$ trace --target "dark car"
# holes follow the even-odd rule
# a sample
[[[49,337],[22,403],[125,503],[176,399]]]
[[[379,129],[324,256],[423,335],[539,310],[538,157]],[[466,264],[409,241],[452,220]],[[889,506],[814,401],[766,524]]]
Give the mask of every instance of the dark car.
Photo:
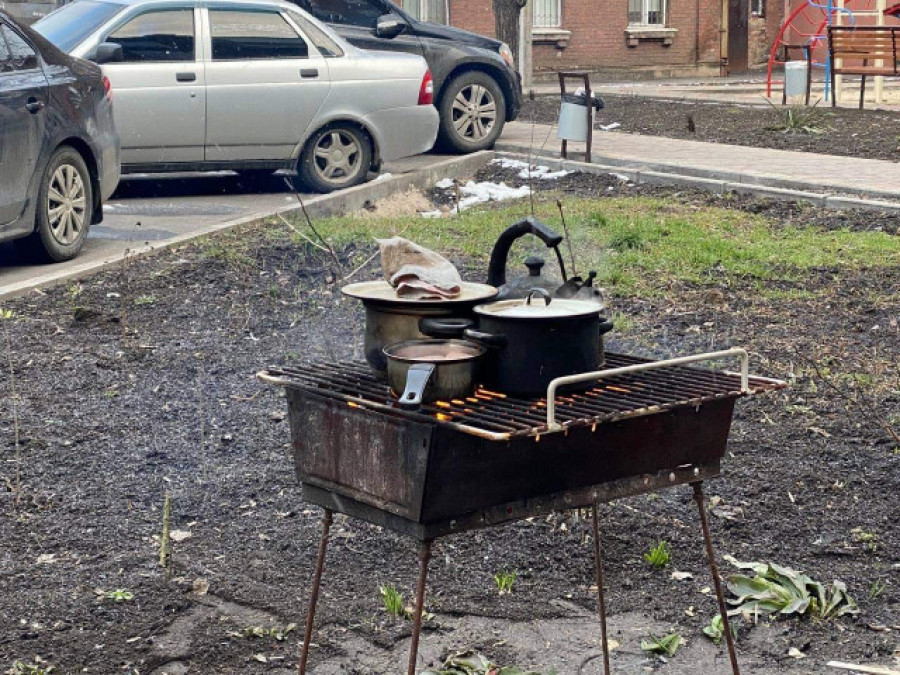
[[[441,126],[437,144],[439,148],[457,152],[471,152],[491,147],[499,136],[505,122],[517,118],[522,102],[521,81],[508,46],[499,41],[462,30],[415,19],[388,0],[290,0],[334,28],[339,34],[353,44],[365,49],[407,51],[424,55],[434,76],[435,102],[440,114]]]
[[[81,250],[91,224],[102,219],[102,202],[112,193],[119,179],[119,143],[112,116],[112,93],[98,66],[66,55],[32,30],[17,24],[5,13],[0,12],[0,242],[16,239],[27,241],[55,262],[71,259]]]

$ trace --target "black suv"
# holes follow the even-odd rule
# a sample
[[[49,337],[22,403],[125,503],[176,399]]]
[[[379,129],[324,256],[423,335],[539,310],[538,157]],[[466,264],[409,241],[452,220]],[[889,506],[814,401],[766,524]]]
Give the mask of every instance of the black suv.
[[[522,103],[521,81],[508,46],[499,41],[458,29],[417,20],[387,0],[290,0],[329,25],[352,44],[364,49],[406,51],[423,55],[427,61],[434,79],[436,106],[440,112],[441,125],[437,145],[440,149],[458,152],[471,152],[492,147],[502,130],[504,123],[517,117]]]

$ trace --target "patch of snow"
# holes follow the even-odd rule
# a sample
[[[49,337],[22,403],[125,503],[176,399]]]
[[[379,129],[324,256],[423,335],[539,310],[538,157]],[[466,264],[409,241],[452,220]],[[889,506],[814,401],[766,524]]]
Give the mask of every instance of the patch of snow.
[[[518,177],[524,179],[532,178],[547,179],[558,179],[573,172],[566,170],[551,171],[549,167],[542,165],[530,165],[524,161],[507,158],[492,159],[492,163],[499,164],[502,168],[511,169],[519,169]]]
[[[434,187],[440,189],[445,189],[452,188],[454,184],[454,180],[449,178],[445,178],[435,183]]]
[[[631,180],[629,176],[623,174],[615,173],[608,174],[623,182],[630,182]]]
[[[606,125],[600,125],[599,128],[604,131],[610,131],[621,127],[621,124],[617,122]]]
[[[390,172],[386,172],[379,175],[372,181],[373,183],[385,180],[387,180],[393,177],[391,173]]]
[[[460,186],[460,195],[459,210],[465,210],[477,204],[492,201],[502,201],[527,197],[530,193],[530,188],[526,185],[517,188],[508,186],[504,183],[496,183],[488,181],[477,182],[471,180]],[[435,218],[444,215],[441,211],[429,211],[421,214],[424,218]]]

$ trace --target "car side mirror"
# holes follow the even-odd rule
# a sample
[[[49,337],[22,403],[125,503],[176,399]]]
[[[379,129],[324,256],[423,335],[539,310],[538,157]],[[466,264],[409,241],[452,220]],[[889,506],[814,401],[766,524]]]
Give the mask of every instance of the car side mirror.
[[[381,38],[390,39],[394,38],[404,32],[406,28],[406,22],[400,17],[395,14],[386,14],[378,17],[376,25],[376,35]]]
[[[102,64],[114,62],[120,62],[124,60],[124,55],[122,46],[118,44],[109,42],[105,42],[98,45],[94,50],[90,60],[98,64]]]

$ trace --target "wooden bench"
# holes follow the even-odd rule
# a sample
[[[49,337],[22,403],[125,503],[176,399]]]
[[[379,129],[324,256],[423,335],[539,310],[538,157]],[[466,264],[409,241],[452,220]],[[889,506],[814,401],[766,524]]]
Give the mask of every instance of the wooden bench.
[[[891,26],[829,26],[828,31],[828,38],[832,87],[832,106],[836,106],[835,76],[839,74],[860,75],[861,81],[859,108],[864,108],[865,85],[867,76],[900,76],[898,65],[900,61],[900,28]],[[841,60],[841,66],[836,65],[837,60]],[[875,61],[880,61],[882,65],[875,65]]]

